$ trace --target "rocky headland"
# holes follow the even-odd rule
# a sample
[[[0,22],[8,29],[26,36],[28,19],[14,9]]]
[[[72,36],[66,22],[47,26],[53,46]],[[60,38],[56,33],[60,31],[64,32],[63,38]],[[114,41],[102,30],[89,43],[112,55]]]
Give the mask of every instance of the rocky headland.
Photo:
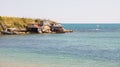
[[[68,30],[64,29],[62,25],[61,24],[57,22],[52,20],[40,19],[39,18],[35,19],[31,18],[27,18],[13,17],[4,16],[0,16],[0,30],[1,34],[20,34],[35,33],[63,33],[72,32],[72,30]]]

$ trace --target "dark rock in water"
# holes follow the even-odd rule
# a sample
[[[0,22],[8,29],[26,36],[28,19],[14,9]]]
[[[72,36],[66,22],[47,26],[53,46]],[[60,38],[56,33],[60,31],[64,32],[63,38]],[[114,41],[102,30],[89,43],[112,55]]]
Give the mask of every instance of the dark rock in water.
[[[5,30],[1,31],[2,34],[13,35],[19,34],[16,32],[12,32]]]

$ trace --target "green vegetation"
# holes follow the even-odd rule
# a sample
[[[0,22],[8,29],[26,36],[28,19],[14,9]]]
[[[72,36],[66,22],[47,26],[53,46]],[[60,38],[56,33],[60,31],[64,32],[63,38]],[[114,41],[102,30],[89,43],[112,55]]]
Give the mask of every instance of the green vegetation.
[[[26,18],[12,17],[0,16],[0,20],[2,24],[3,24],[5,28],[25,28],[27,24],[30,24],[35,22],[35,19],[30,18]],[[0,27],[0,32],[2,29],[0,25]]]
[[[2,18],[0,15],[0,20],[1,22]]]

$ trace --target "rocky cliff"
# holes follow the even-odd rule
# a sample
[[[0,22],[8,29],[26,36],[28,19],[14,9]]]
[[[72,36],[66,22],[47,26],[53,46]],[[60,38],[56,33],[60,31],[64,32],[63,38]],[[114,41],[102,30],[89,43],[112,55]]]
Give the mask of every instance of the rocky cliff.
[[[34,28],[36,28],[35,26],[37,25],[37,29],[38,28],[41,28],[40,25],[43,24],[44,24],[42,27],[42,30],[40,30],[44,33],[48,32],[46,33],[50,32],[48,33],[52,32],[59,33],[67,32],[71,32],[71,30],[65,30],[62,26],[58,27],[59,24],[57,22],[50,20],[40,19],[26,18],[14,17],[10,17],[6,16],[8,17],[4,16],[0,16],[0,32],[3,30],[10,28],[16,28],[17,30],[26,29],[27,26],[28,28],[29,30],[29,28],[33,29],[30,27],[28,27],[29,24],[32,25],[34,25]],[[28,31],[30,32],[33,30]],[[63,28],[60,28],[61,27]]]

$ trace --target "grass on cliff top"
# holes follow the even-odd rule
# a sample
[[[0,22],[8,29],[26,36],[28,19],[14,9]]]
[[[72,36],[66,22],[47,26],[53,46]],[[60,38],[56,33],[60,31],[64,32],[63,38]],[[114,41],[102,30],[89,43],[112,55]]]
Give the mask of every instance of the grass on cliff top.
[[[1,20],[3,25],[7,28],[13,28],[14,27],[19,28],[17,27],[23,28],[27,25],[26,24],[35,22],[34,21],[34,19],[29,18],[25,18],[11,17],[2,17],[0,18]]]
[[[24,28],[28,25],[27,24],[39,23],[45,19],[39,19],[27,18],[13,17],[4,16],[0,16],[0,20],[2,24],[3,24],[5,28]],[[49,21],[53,23],[57,23],[57,22],[50,20]],[[0,25],[0,27],[0,32],[2,29]]]

